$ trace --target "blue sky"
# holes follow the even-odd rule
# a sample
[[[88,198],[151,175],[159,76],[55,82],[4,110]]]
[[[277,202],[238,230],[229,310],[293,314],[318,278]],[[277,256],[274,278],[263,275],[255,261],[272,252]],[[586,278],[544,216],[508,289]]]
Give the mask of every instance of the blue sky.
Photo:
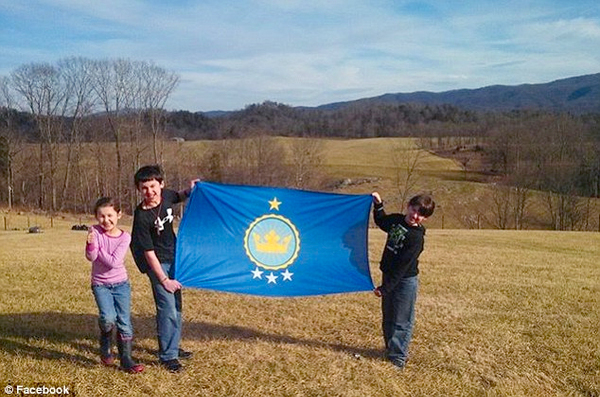
[[[242,109],[245,105],[271,100],[294,106],[311,106],[399,92],[441,91],[501,84],[543,83],[563,78],[600,72],[600,7],[597,0],[441,1],[360,0],[276,0],[233,1],[223,0],[109,0],[95,1],[73,0],[0,0],[0,76],[7,75],[19,65],[34,62],[54,62],[70,56],[82,56],[94,59],[119,58],[149,61],[180,74],[181,82],[167,104],[167,108],[197,111]]]

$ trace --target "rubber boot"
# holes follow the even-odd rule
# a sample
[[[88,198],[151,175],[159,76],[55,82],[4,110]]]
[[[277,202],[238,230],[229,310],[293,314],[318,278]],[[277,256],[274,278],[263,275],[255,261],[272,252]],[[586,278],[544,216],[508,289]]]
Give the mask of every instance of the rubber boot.
[[[120,369],[127,372],[132,373],[138,373],[143,372],[145,368],[144,365],[140,364],[134,362],[131,356],[132,348],[132,339],[123,339],[120,334],[117,339],[117,344],[119,352],[120,360]]]
[[[100,339],[100,347],[101,363],[108,366],[114,364],[114,356],[112,353],[112,348],[113,328],[109,328],[111,329],[107,331],[101,330]]]

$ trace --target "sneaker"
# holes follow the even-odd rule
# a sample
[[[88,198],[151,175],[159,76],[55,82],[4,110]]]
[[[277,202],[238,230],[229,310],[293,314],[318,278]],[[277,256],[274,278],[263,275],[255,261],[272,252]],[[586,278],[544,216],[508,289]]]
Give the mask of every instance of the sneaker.
[[[403,370],[406,364],[405,361],[398,359],[394,359],[396,360],[391,360],[391,363],[399,370]]]
[[[190,359],[193,355],[193,353],[189,351],[186,351],[182,349],[179,349],[178,354],[179,359]]]
[[[172,359],[174,360],[161,361],[161,366],[162,366],[170,372],[174,373],[179,372],[183,370],[183,366],[181,365],[177,359]]]

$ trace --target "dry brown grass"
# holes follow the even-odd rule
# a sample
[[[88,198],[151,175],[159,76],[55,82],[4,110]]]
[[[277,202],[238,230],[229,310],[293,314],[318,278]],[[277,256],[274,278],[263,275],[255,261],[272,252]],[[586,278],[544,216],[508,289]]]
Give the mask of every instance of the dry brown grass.
[[[184,347],[195,352],[182,374],[171,374],[155,365],[154,309],[148,282],[128,258],[127,264],[133,288],[133,313],[136,336],[134,355],[148,366],[145,374],[131,375],[100,366],[97,351],[97,311],[89,286],[89,265],[83,256],[84,232],[70,231],[67,222],[36,236],[22,231],[0,232],[0,385],[68,385],[80,396],[177,396],[181,395],[226,396],[598,396],[600,392],[600,350],[598,341],[600,281],[600,233],[429,230],[422,262],[421,286],[411,360],[405,370],[400,373],[382,359],[379,300],[369,293],[293,299],[272,299],[196,290],[184,291]],[[380,278],[376,266],[385,235],[372,229],[369,243],[374,277]]]

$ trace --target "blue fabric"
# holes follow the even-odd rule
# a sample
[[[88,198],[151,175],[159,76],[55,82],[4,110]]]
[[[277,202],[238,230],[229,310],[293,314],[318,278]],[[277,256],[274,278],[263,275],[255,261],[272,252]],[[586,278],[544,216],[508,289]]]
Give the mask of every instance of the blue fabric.
[[[129,281],[125,281],[114,284],[108,284],[92,285],[92,291],[99,310],[99,326],[103,332],[108,332],[116,325],[119,334],[126,339],[131,339],[133,335],[133,330],[130,315],[131,289]]]
[[[373,285],[369,270],[367,243],[368,218],[372,199],[370,195],[349,195],[321,193],[279,188],[227,185],[203,182],[196,185],[191,195],[179,229],[177,242],[175,278],[185,286],[265,296],[304,296],[373,290]]]

